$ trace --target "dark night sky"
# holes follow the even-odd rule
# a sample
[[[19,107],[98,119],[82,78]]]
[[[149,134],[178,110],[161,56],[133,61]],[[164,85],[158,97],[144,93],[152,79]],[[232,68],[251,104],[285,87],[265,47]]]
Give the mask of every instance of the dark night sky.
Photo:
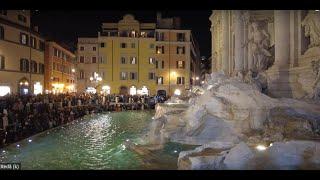
[[[138,21],[143,22],[155,22],[156,18],[156,11],[111,11],[107,10],[101,11],[102,10],[88,11],[44,11],[40,10],[33,13],[32,18],[33,25],[39,26],[39,31],[47,37],[53,38],[59,42],[65,43],[69,45],[75,44],[77,37],[96,36],[98,31],[100,31],[103,22],[116,22],[120,20],[122,16],[128,13],[133,14]],[[211,15],[211,11],[206,11],[203,10],[199,11],[161,11],[163,17],[169,17],[176,16],[181,17],[181,24],[183,29],[191,29],[200,46],[201,56],[210,56],[211,43],[210,25],[209,16]]]

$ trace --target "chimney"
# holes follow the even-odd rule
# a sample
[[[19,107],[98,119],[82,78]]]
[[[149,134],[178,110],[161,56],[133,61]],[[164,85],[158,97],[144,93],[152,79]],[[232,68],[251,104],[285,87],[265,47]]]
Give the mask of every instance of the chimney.
[[[174,17],[173,19],[173,23],[174,29],[180,29],[181,27],[181,19],[178,17]]]
[[[157,23],[159,23],[162,17],[161,12],[157,12]]]

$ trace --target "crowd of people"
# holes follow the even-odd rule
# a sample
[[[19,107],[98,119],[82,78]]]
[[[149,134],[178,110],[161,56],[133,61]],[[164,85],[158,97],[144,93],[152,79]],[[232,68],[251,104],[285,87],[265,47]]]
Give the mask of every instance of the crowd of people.
[[[144,104],[149,108],[153,108],[156,103],[165,101],[165,98],[160,96],[151,97],[147,96],[129,95],[114,95],[82,94],[77,94],[74,93],[70,94],[57,94],[59,95],[50,94],[33,96],[35,95],[26,95],[22,96],[16,95],[9,95],[0,97],[0,147],[23,139],[52,128],[65,124],[90,113],[106,111],[119,111],[118,107],[122,110],[125,109],[125,104]],[[118,104],[122,104],[121,106],[114,106]]]

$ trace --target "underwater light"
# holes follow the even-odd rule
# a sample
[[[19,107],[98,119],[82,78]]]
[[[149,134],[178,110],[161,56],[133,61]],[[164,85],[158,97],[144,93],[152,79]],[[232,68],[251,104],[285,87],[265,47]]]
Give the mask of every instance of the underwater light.
[[[267,149],[267,147],[263,145],[260,145],[256,146],[256,149],[260,151],[263,151]]]
[[[1,151],[4,153],[5,153],[5,150]]]
[[[20,145],[19,144],[16,145],[19,149]]]
[[[152,117],[153,120],[156,118]]]
[[[174,153],[177,153],[177,150],[174,150]]]
[[[32,142],[31,138],[30,140],[29,138],[28,142]]]
[[[273,146],[273,143],[270,143],[269,147]]]
[[[126,139],[127,142],[129,142],[129,139]]]

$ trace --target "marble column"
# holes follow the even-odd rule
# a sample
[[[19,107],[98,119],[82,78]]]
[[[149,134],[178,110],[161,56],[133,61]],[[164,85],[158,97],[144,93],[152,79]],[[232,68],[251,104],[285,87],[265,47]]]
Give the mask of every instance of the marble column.
[[[211,29],[210,27],[211,35],[211,48],[212,46],[211,56],[212,72],[215,72],[217,68],[217,64],[216,60],[214,56],[215,50],[216,52],[216,48],[214,44],[214,43],[216,40],[214,36],[215,36],[215,28],[217,27],[214,27],[214,19],[215,11],[212,11],[212,13],[210,17],[209,18],[210,22],[211,20]]]
[[[275,39],[275,61],[273,66],[275,66],[272,68],[281,69],[286,69],[289,67],[290,59],[290,11],[288,10],[275,10],[274,13],[274,19]]]
[[[229,75],[229,29],[228,10],[222,10],[221,13],[221,18],[222,36],[222,54],[221,52],[222,58],[222,69],[226,75]]]
[[[234,24],[235,42],[235,72],[233,73],[242,72],[244,69],[244,29],[244,23],[242,19],[242,11],[238,10],[234,11],[233,12]]]

